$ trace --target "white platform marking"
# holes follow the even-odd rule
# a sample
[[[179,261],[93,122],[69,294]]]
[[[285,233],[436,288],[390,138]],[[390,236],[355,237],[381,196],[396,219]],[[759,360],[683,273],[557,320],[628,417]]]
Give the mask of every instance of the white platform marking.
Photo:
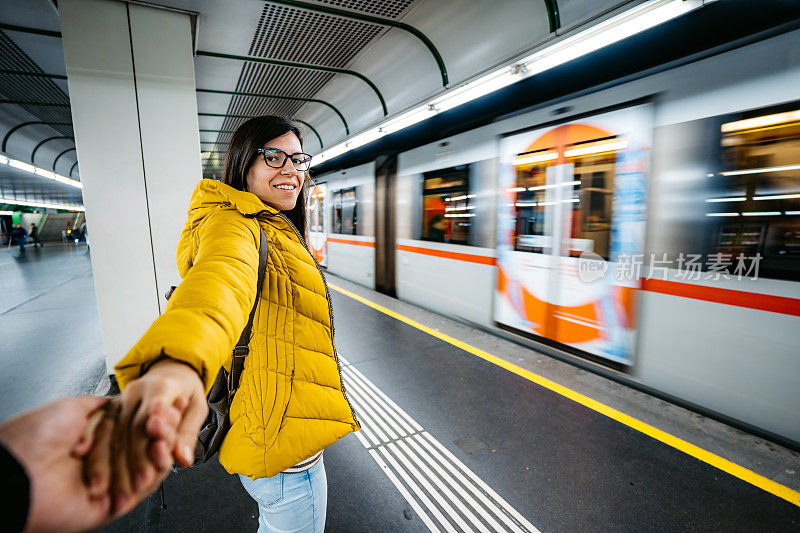
[[[360,419],[362,430],[356,433],[359,440],[401,494],[432,532],[446,531],[454,533],[458,531],[540,533],[536,528],[413,419],[360,372],[339,355],[342,366],[342,374],[349,397]]]

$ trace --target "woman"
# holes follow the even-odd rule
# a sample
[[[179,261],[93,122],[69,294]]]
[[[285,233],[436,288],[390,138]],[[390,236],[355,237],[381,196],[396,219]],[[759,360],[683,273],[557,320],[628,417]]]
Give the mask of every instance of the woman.
[[[122,391],[119,418],[110,437],[110,424],[98,432],[98,451],[89,462],[88,475],[99,494],[107,485],[109,460],[117,512],[127,511],[132,494],[148,484],[156,473],[148,451],[154,429],[148,426],[149,415],[170,404],[183,411],[174,453],[178,463],[191,465],[198,429],[207,413],[205,397],[222,366],[229,368],[232,351],[255,301],[260,230],[264,231],[268,241],[267,271],[253,325],[250,349],[230,411],[231,427],[219,451],[219,460],[229,473],[238,474],[245,488],[259,504],[259,531],[324,531],[327,486],[321,450],[360,426],[344,393],[335,347],[329,294],[319,268],[305,245],[305,207],[310,179],[307,173],[311,156],[302,153],[302,135],[294,125],[281,117],[265,116],[248,120],[233,134],[226,157],[223,183],[203,179],[194,191],[176,255],[183,280],[169,300],[166,310],[114,369]],[[113,438],[116,445],[127,446],[127,452],[103,456],[102,438]]]

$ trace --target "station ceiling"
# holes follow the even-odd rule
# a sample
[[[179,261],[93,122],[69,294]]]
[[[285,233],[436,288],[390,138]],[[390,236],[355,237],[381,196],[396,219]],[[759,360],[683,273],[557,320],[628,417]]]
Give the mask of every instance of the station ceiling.
[[[313,155],[364,130],[524,54],[554,42],[644,1],[640,0],[160,0],[142,3],[195,12],[195,67],[203,172],[205,177],[219,176],[224,151],[232,131],[248,117],[263,114],[282,114],[297,120],[305,131],[305,149]],[[57,173],[80,180],[80,167],[74,145],[65,68],[59,37],[15,31],[10,25],[60,32],[56,0],[3,0],[0,21],[0,135],[6,137],[2,155],[39,166]],[[8,167],[0,174],[2,197],[23,199],[34,194],[60,198],[81,193],[79,189]],[[44,73],[55,77],[14,75],[3,70]],[[15,127],[26,122],[42,122],[25,126],[7,135]],[[34,193],[38,182],[49,181]],[[247,96],[231,92],[270,96]]]

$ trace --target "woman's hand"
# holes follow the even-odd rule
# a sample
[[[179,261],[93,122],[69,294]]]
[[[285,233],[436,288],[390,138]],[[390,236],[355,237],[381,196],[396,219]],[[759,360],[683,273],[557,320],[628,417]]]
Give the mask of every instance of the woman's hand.
[[[149,492],[154,483],[161,478],[172,465],[173,457],[182,466],[190,466],[194,460],[194,451],[198,432],[207,415],[208,408],[203,385],[196,371],[186,364],[170,359],[164,359],[152,365],[144,375],[129,383],[118,399],[119,410],[116,417],[104,417],[97,426],[93,447],[86,460],[86,475],[92,493],[100,496],[109,489],[114,501],[113,508],[114,514],[122,514],[130,510],[143,493]]]

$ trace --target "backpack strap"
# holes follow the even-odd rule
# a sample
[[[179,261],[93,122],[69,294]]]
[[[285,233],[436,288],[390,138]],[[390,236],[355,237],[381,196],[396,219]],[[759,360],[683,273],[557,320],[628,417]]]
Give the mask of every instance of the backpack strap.
[[[268,254],[268,241],[263,229],[260,229],[258,276],[256,297],[246,325],[233,351],[231,366],[231,371],[228,377],[228,388],[229,396],[232,397],[239,384],[239,380],[244,366],[244,360],[249,353],[249,345],[251,331],[254,317],[259,301],[265,277]]]

